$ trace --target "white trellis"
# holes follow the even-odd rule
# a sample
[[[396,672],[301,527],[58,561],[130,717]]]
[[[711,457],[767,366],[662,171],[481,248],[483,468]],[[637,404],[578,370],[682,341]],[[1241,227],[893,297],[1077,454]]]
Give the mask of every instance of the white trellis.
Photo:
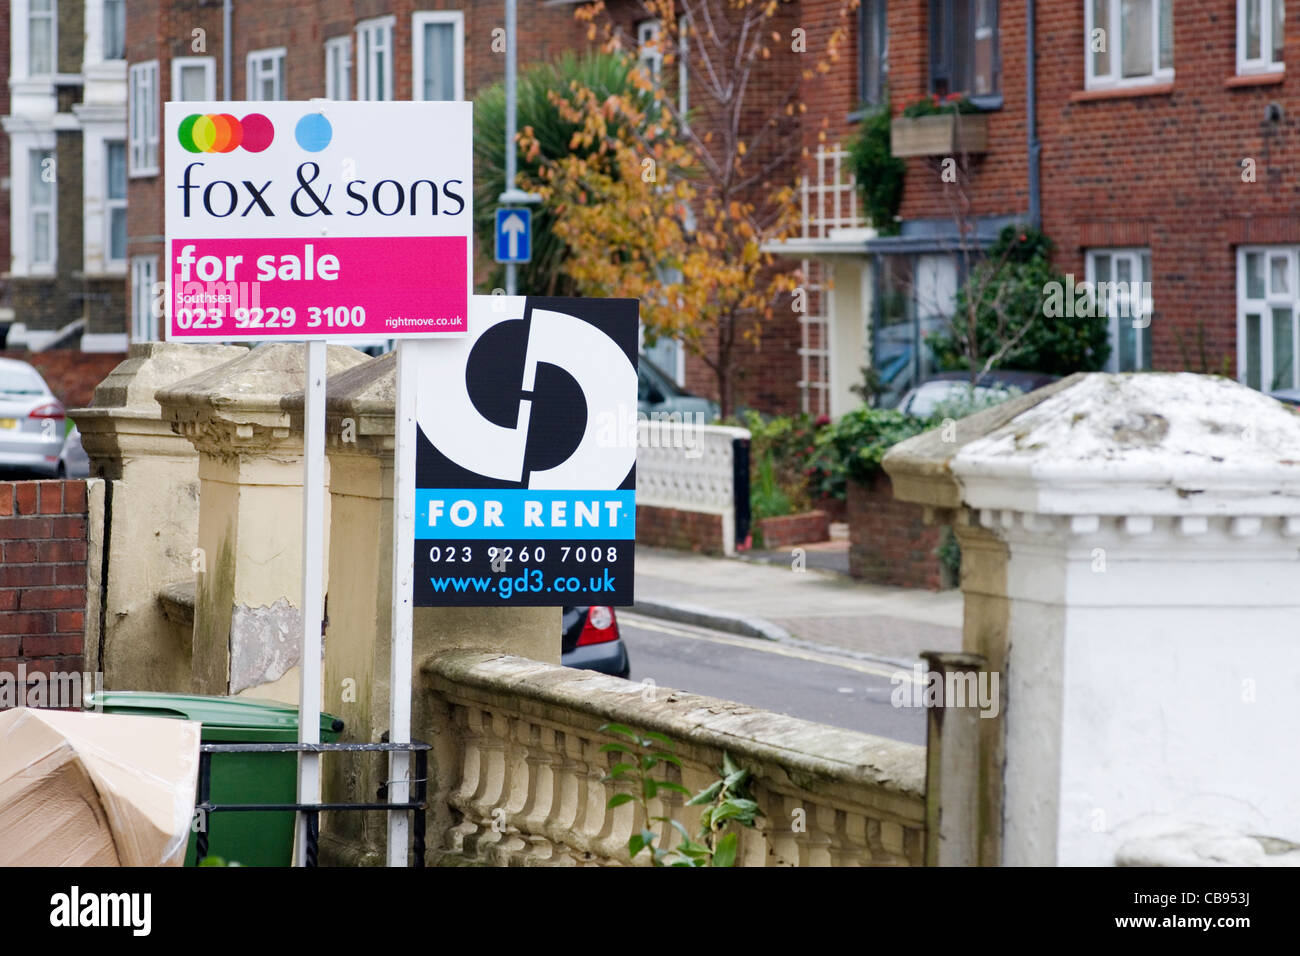
[[[806,239],[830,239],[832,230],[861,228],[867,225],[855,177],[848,166],[848,152],[836,144],[830,147],[820,145],[812,157],[812,173],[801,176],[799,188],[801,208],[801,238]],[[800,315],[801,333],[801,407],[804,412],[818,415],[829,414],[830,362],[829,322],[834,292],[827,284],[825,265],[820,260],[804,259],[802,263],[807,311]]]

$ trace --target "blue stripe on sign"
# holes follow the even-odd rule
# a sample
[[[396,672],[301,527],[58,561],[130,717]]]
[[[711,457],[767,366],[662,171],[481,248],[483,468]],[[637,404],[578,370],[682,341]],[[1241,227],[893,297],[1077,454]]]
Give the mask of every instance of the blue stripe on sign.
[[[635,491],[547,491],[523,489],[416,489],[415,538],[424,540],[519,539],[632,540],[635,535]]]

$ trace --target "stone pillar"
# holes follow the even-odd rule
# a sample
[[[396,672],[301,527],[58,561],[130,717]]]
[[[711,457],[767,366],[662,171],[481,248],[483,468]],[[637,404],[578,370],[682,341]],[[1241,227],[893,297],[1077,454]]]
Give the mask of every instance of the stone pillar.
[[[1260,837],[1258,847],[1300,844],[1300,767],[1294,755],[1300,659],[1295,643],[1300,597],[1300,419],[1279,403],[1238,383],[1204,375],[1079,375],[963,420],[947,444],[939,429],[900,444],[884,459],[899,498],[965,512],[962,578],[968,600],[964,647],[1003,669],[1005,697],[998,735],[1004,756],[985,739],[985,806],[999,806],[1000,848],[990,861],[1016,865],[1110,865],[1156,843],[1178,847],[1178,834],[1231,833]]]
[[[193,649],[193,684],[198,694],[248,694],[297,703],[297,676],[301,650],[302,430],[293,426],[284,398],[303,389],[306,352],[301,345],[273,344],[246,351],[240,358],[160,390],[157,397],[166,418],[198,449],[201,490],[198,543],[203,567],[197,576]],[[351,347],[330,347],[326,367],[334,373],[365,361],[366,356]]]
[[[925,857],[927,866],[972,866],[979,862],[979,764],[981,724],[984,720],[973,696],[959,706],[952,700],[927,710],[926,839]],[[987,662],[977,654],[928,652],[922,655],[929,667],[929,673],[942,681],[941,686],[950,686],[954,678],[971,682],[967,685],[974,688]]]
[[[191,690],[190,638],[167,625],[158,592],[168,584],[193,581],[192,553],[197,544],[199,502],[198,457],[191,443],[173,431],[155,398],[156,390],[246,354],[246,349],[234,346],[145,343],[132,345],[128,357],[96,388],[91,407],[71,411],[90,461],[91,475],[105,479],[103,503],[106,525],[99,540],[106,551],[102,613],[86,615],[86,661],[104,672],[106,688],[184,692]]]
[[[330,540],[323,708],[345,720],[344,740],[374,743],[388,731],[392,582],[392,540],[395,356],[390,353],[332,376],[327,385],[327,425],[330,484]],[[418,684],[421,661],[439,651],[456,648],[496,651],[559,664],[561,638],[558,608],[416,608],[413,617],[413,674]],[[382,864],[386,837],[384,813],[327,815],[321,851],[337,862]],[[352,802],[373,800],[387,770],[386,757],[350,756],[324,760],[326,799]],[[418,693],[413,701],[412,737],[432,742],[448,731]],[[297,396],[288,404],[302,408]]]

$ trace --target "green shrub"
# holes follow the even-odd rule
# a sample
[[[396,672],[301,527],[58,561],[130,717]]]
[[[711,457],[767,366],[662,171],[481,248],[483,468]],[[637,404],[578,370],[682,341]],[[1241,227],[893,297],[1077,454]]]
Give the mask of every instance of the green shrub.
[[[811,508],[817,482],[810,479],[808,468],[818,455],[817,434],[828,423],[828,419],[814,419],[809,415],[765,417],[751,410],[745,414],[741,425],[750,431],[751,514],[756,519],[803,512]]]
[[[1048,317],[1044,304],[1049,283],[1066,281],[1051,265],[1052,241],[1039,230],[1015,225],[1006,227],[984,260],[975,267],[975,275],[959,288],[950,327],[926,338],[940,368],[948,371],[970,368],[965,319],[971,295],[979,295],[976,325],[977,351],[981,362],[994,353],[1017,329],[1030,324],[1020,341],[992,367],[1038,371],[1063,376],[1079,371],[1102,370],[1109,355],[1108,320],[1105,316]],[[994,300],[1000,303],[1005,327],[999,333],[999,312]]]
[[[942,99],[937,93],[933,93],[910,104],[903,109],[902,116],[906,118],[917,118],[925,116],[956,113],[961,114],[972,114],[982,112],[981,108],[970,102],[963,94],[950,94]]]
[[[888,103],[866,114],[861,121],[856,137],[848,143],[849,163],[861,192],[867,217],[880,234],[895,234],[899,228],[896,218],[901,201],[906,168],[904,161],[891,155],[891,113]]]
[[[894,444],[927,430],[931,425],[930,421],[913,418],[895,410],[863,406],[846,414],[837,422],[823,430],[817,439],[821,452],[820,462],[823,466],[822,493],[841,498],[846,494],[847,480],[851,479],[863,483],[869,483],[879,471],[882,458]]]

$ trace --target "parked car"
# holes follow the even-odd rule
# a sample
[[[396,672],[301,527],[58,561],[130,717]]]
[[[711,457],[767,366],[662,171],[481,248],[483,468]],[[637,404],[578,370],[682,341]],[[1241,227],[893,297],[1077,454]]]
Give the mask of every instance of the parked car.
[[[606,606],[566,607],[562,609],[562,666],[592,670],[626,679],[631,671],[626,648],[620,637],[614,609]]]
[[[85,478],[89,476],[89,459],[83,447],[79,429],[74,425],[68,433],[60,459],[63,469],[63,477],[70,478]]]
[[[1270,396],[1286,404],[1296,407],[1300,407],[1300,389],[1293,389],[1283,389],[1270,392]]]
[[[0,470],[35,474],[42,477],[61,477],[67,472],[63,456],[67,438],[66,409],[53,394],[37,370],[28,363],[11,359],[0,359]]]
[[[909,391],[899,403],[898,410],[912,417],[928,418],[939,405],[952,401],[959,401],[971,394],[969,371],[940,372]],[[995,369],[985,373],[974,387],[973,396],[976,401],[992,404],[1017,394],[1027,393],[1058,380],[1058,376],[1045,373]]]
[[[646,415],[681,414],[685,420],[695,423],[699,421],[698,416],[703,416],[703,424],[710,424],[718,418],[719,406],[716,402],[693,394],[678,386],[674,380],[641,353],[638,363],[638,412]]]

